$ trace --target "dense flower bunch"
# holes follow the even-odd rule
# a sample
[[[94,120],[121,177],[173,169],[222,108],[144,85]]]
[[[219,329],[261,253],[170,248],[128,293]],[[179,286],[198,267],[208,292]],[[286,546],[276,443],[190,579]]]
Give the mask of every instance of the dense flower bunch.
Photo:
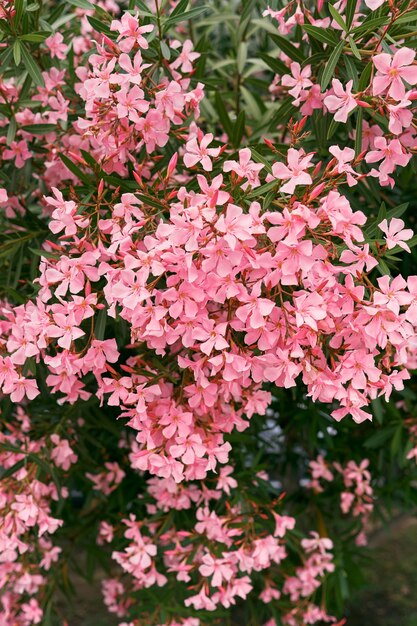
[[[223,102],[216,102],[223,128],[210,123],[210,96],[201,73],[206,54],[180,24],[202,12],[182,0],[174,7],[131,2],[128,12],[110,0],[94,6],[87,0],[76,0],[79,31],[65,37],[59,30],[71,20],[64,7],[53,10],[47,29],[39,7],[32,10],[44,30],[30,33],[22,2],[2,2],[0,21],[5,39],[24,29],[13,44],[1,42],[3,61],[27,68],[24,81],[6,71],[0,82],[1,126],[8,132],[0,138],[0,159],[9,167],[0,196],[9,244],[25,238],[25,226],[32,225],[39,242],[34,260],[18,262],[35,270],[32,288],[23,273],[7,291],[0,309],[0,386],[5,402],[21,405],[1,436],[5,472],[1,485],[4,520],[2,557],[3,623],[41,624],[43,611],[34,596],[45,584],[44,575],[61,551],[48,540],[62,522],[51,515],[51,502],[69,495],[48,474],[48,467],[75,472],[83,441],[84,414],[94,402],[123,420],[125,432],[117,438],[119,452],[85,473],[91,490],[105,500],[123,492],[125,480],[147,473],[144,503],[135,513],[129,500],[116,520],[97,518],[99,546],[112,545],[111,557],[119,572],[103,582],[104,601],[109,610],[130,623],[201,626],[208,614],[231,607],[255,590],[263,604],[272,606],[267,626],[336,622],[321,599],[321,583],[335,571],[332,539],[308,526],[304,537],[299,535],[285,498],[254,495],[261,481],[270,482],[267,474],[252,476],[246,491],[234,476],[233,441],[258,415],[267,421],[275,390],[303,387],[306,397],[329,406],[335,422],[351,417],[358,425],[372,417],[369,407],[403,389],[415,361],[417,314],[416,276],[390,275],[389,266],[401,249],[409,253],[417,241],[401,217],[406,207],[384,209],[371,222],[363,205],[375,188],[394,189],[399,170],[410,165],[417,138],[414,121],[417,75],[414,50],[395,38],[397,26],[415,18],[414,3],[342,1],[335,4],[290,2],[281,9],[263,8],[265,24],[279,23],[272,40],[283,51],[262,58],[275,72],[267,102],[272,108],[279,101],[292,118],[276,121],[260,146],[252,137],[257,131],[244,121],[238,93],[234,126]],[[320,496],[326,483],[339,482],[341,514],[361,519],[354,540],[363,545],[374,501],[367,460],[323,459],[310,461],[312,493]],[[77,419],[46,435],[31,439],[30,401],[36,406],[47,395]],[[181,612],[169,616],[158,608],[138,609],[137,597],[154,587],[166,588],[182,598]],[[302,50],[321,45],[318,63],[303,62]],[[332,76],[344,52],[349,80]],[[26,42],[37,43],[42,72],[30,56]],[[324,149],[318,123],[330,118]],[[186,519],[174,520],[174,511],[188,511]],[[333,138],[335,131],[346,135],[346,142]],[[31,165],[35,186],[27,185]]]

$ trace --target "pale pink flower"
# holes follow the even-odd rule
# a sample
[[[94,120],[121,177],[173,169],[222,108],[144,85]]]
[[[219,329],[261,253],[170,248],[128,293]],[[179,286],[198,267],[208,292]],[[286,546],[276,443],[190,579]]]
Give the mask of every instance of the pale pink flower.
[[[64,43],[64,39],[61,33],[56,33],[48,37],[44,42],[48,49],[53,59],[55,57],[62,60],[65,59],[68,51],[68,46]]]
[[[399,101],[404,99],[406,91],[404,81],[411,85],[417,84],[417,66],[413,64],[416,52],[408,47],[403,47],[396,51],[393,56],[388,53],[382,53],[373,57],[372,60],[377,70],[377,73],[373,80],[373,94],[378,95],[387,91],[389,96]]]
[[[9,148],[8,148],[3,152],[2,156],[4,160],[8,160],[15,159],[15,163],[16,167],[20,169],[24,166],[26,160],[31,159],[32,155],[28,148],[25,139],[20,141],[12,141]]]
[[[305,154],[304,149],[298,150],[291,148],[288,151],[287,159],[288,165],[277,162],[272,165],[272,175],[269,173],[266,179],[269,182],[275,179],[287,180],[288,182],[281,186],[280,191],[287,194],[293,194],[296,186],[301,185],[308,185],[312,183],[312,178],[305,170],[311,166],[311,162],[313,157],[313,153]]]
[[[212,171],[212,162],[210,157],[218,157],[221,147],[215,148],[208,148],[208,146],[213,140],[213,135],[209,133],[205,135],[200,135],[197,141],[196,137],[191,138],[186,144],[185,149],[185,153],[183,159],[186,167],[192,167],[198,163],[200,163],[205,171]]]
[[[404,229],[405,224],[403,220],[396,218],[392,218],[390,221],[389,226],[386,218],[377,226],[384,232],[387,246],[388,249],[391,249],[398,245],[399,246],[408,252],[411,252],[410,248],[405,242],[413,237],[414,232],[410,229]]]
[[[200,53],[193,51],[193,42],[187,38],[182,45],[182,48],[180,53],[174,61],[170,65],[171,68],[174,69],[180,68],[183,73],[188,73],[192,72],[193,68],[193,63],[196,59],[200,57]]]
[[[300,64],[296,62],[290,63],[291,74],[286,74],[283,76],[281,81],[283,86],[290,87],[289,94],[296,98],[300,95],[301,90],[310,88],[313,84],[310,79],[311,75],[311,65],[306,65],[302,70]]]
[[[138,14],[136,16],[127,12],[122,15],[121,20],[113,20],[111,23],[110,29],[119,33],[117,40],[120,48],[123,52],[128,53],[134,46],[136,44],[143,49],[147,49],[149,45],[143,34],[152,32],[155,26],[151,25],[139,26]]]
[[[349,113],[356,108],[357,103],[352,93],[353,80],[348,81],[344,90],[342,83],[337,79],[332,79],[332,86],[333,94],[327,95],[324,99],[324,104],[330,112],[335,113],[334,117],[334,121],[346,123]]]

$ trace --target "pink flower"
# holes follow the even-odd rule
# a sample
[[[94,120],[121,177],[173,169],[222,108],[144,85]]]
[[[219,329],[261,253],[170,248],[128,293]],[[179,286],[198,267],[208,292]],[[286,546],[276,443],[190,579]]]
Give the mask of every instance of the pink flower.
[[[122,17],[120,21],[117,20],[113,20],[110,27],[112,31],[118,31],[119,35],[117,39],[120,49],[127,54],[136,44],[143,49],[148,49],[149,46],[147,41],[143,36],[143,34],[152,32],[155,26],[151,25],[139,26],[138,15],[134,16],[127,12]]]
[[[260,297],[261,291],[261,287],[258,282],[253,288],[251,293],[239,295],[239,302],[247,302],[236,310],[236,317],[245,323],[248,323],[251,328],[259,328],[265,325],[266,321],[265,319],[272,311],[275,305],[273,301]]]
[[[272,166],[272,173],[267,176],[266,181],[269,182],[275,179],[289,180],[288,182],[281,186],[280,191],[287,194],[293,194],[296,186],[301,185],[308,185],[312,183],[312,178],[305,170],[311,166],[311,161],[313,157],[313,153],[308,154],[306,155],[303,149],[297,150],[290,148],[287,155],[288,167],[282,163],[274,163]]]
[[[22,604],[21,608],[22,610],[23,623],[27,626],[31,626],[33,624],[40,624],[42,620],[43,616],[43,610],[39,605],[37,599],[32,598],[27,602]]]
[[[326,315],[326,309],[324,299],[317,293],[305,294],[297,295],[294,298],[294,302],[296,322],[297,326],[307,325],[314,330],[318,331],[317,321],[325,319]]]
[[[357,174],[349,163],[355,159],[355,151],[348,147],[341,149],[337,146],[330,146],[329,151],[337,160],[336,172],[339,174],[345,173],[347,182],[350,187],[356,185],[356,180]]]
[[[117,108],[117,113],[120,120],[127,117],[133,121],[138,121],[138,113],[145,113],[149,108],[149,103],[144,98],[144,92],[136,85],[129,89],[123,88],[118,91],[116,95],[118,103]]]
[[[61,313],[57,313],[52,316],[55,323],[47,327],[47,333],[49,337],[58,337],[58,345],[65,349],[69,350],[72,342],[86,334],[77,325],[73,314],[66,315]]]
[[[200,135],[198,139],[194,137],[188,141],[185,147],[185,153],[183,159],[186,167],[192,167],[198,163],[200,163],[205,171],[212,171],[212,163],[210,157],[217,157],[220,152],[220,148],[210,148],[206,147],[213,141],[213,135],[210,133],[205,135]]]
[[[357,107],[357,102],[351,92],[353,84],[353,80],[350,80],[346,85],[345,92],[342,84],[337,78],[332,80],[333,95],[329,95],[324,98],[324,103],[330,112],[335,113],[334,117],[334,121],[346,123],[349,113]]]
[[[375,10],[381,6],[385,1],[386,0],[365,0],[365,2],[366,6],[372,10]]]
[[[371,151],[366,154],[365,159],[366,163],[373,163],[383,160],[379,167],[380,172],[387,174],[393,173],[397,165],[405,167],[411,158],[411,154],[407,154],[404,150],[399,140],[395,139],[389,141],[384,137],[376,137],[374,143],[376,149]]]
[[[15,163],[16,167],[20,169],[24,166],[26,160],[30,159],[32,155],[28,149],[27,144],[25,140],[18,141],[12,141],[9,148],[4,151],[2,156],[4,160],[8,160],[15,159]]]
[[[67,470],[70,468],[71,464],[75,463],[78,459],[77,455],[73,453],[73,451],[69,445],[68,441],[65,439],[61,439],[58,434],[55,433],[50,436],[51,442],[55,445],[51,451],[51,458],[54,462],[57,467],[61,467],[62,469]]]
[[[382,53],[372,58],[373,62],[378,71],[373,81],[373,94],[378,95],[388,90],[388,95],[399,101],[405,99],[405,87],[403,80],[412,85],[417,84],[417,66],[412,65],[415,57],[415,51],[406,47],[402,47],[392,56],[387,53]]]
[[[234,250],[238,242],[251,239],[251,231],[252,219],[249,215],[243,214],[243,210],[239,207],[233,204],[228,204],[227,206],[226,215],[221,215],[215,224],[215,229],[224,234],[224,238],[232,250]]]
[[[234,171],[239,177],[248,179],[242,186],[242,189],[246,190],[250,186],[253,188],[260,186],[259,176],[259,172],[264,166],[263,164],[255,163],[251,160],[251,152],[249,148],[245,148],[239,151],[239,162],[231,160],[225,161],[223,168],[224,172]]]
[[[63,44],[64,39],[61,33],[56,33],[48,37],[44,42],[48,49],[50,53],[52,58],[65,59],[68,51],[68,47],[64,42]]]
[[[404,131],[402,130],[410,127],[413,117],[412,111],[407,108],[412,104],[409,100],[402,100],[396,105],[389,104],[387,108],[389,112],[389,130],[394,134],[399,135]]]
[[[180,53],[174,61],[170,65],[172,69],[180,68],[183,73],[189,73],[194,69],[192,64],[196,59],[200,57],[200,53],[196,52],[193,52],[193,44],[191,40],[187,39],[182,45],[182,49]]]
[[[226,559],[222,558],[215,558],[210,554],[205,554],[202,559],[202,565],[200,565],[199,570],[202,575],[206,577],[212,576],[211,584],[215,587],[220,587],[223,581],[227,582],[233,577],[233,569]]]
[[[404,229],[405,224],[403,220],[396,218],[392,218],[390,221],[389,226],[386,218],[378,225],[382,232],[384,232],[387,246],[388,249],[392,249],[397,245],[399,246],[408,252],[411,252],[410,248],[405,242],[413,237],[413,231],[410,229]]]
[[[310,88],[313,84],[310,79],[311,73],[311,65],[306,65],[302,70],[300,64],[296,62],[292,62],[290,66],[291,71],[291,75],[287,74],[283,76],[281,81],[283,86],[292,87],[289,91],[289,94],[296,98],[300,95],[301,90]]]
[[[161,147],[165,146],[169,139],[169,121],[165,118],[157,110],[151,109],[146,116],[141,118],[134,116],[135,126],[137,130],[141,131],[143,140],[146,146],[147,152],[150,153],[154,151],[156,146]]]

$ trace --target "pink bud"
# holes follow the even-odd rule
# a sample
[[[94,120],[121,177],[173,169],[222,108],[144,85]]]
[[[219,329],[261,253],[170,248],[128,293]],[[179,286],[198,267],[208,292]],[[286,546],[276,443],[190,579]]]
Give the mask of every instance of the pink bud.
[[[312,176],[313,178],[318,175],[319,172],[321,168],[322,162],[323,161],[319,161],[316,165],[313,171]]]
[[[98,188],[98,196],[102,196],[104,188],[104,179],[101,179]]]
[[[143,186],[143,182],[141,177],[140,176],[137,172],[133,171],[133,175],[137,183],[141,186]]]
[[[323,182],[313,189],[309,196],[308,201],[309,202],[315,199],[321,194],[325,187],[325,183]]]
[[[176,167],[178,159],[178,153],[175,153],[171,158],[168,165],[166,179],[169,179],[173,173]]]

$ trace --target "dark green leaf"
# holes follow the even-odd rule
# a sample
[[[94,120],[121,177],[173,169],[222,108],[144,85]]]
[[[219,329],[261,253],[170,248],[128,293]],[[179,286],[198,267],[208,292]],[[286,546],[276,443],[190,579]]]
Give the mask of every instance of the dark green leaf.
[[[110,37],[114,36],[108,25],[92,16],[87,16],[87,18],[92,27],[98,32],[100,32]]]
[[[15,0],[14,4],[14,8],[15,12],[13,20],[15,25],[18,25],[20,22],[23,14],[25,2],[25,0]]]
[[[356,125],[355,129],[356,133],[355,138],[355,157],[359,156],[362,150],[362,127],[363,113],[363,109],[360,107],[358,110],[356,120]]]
[[[21,45],[18,39],[17,38],[14,42],[13,47],[13,53],[14,61],[16,66],[19,66],[21,62]]]
[[[232,138],[232,143],[235,148],[237,148],[240,146],[243,135],[245,131],[245,112],[243,109],[239,114],[237,118],[233,127]]]
[[[10,118],[8,128],[6,141],[7,145],[9,145],[14,141],[17,129],[16,119],[14,116]]]
[[[303,29],[312,37],[324,43],[333,47],[337,46],[338,40],[330,29],[326,29],[310,25],[311,24],[303,24]]]
[[[35,43],[39,43],[45,40],[50,34],[49,32],[36,32],[27,34],[20,36],[20,40],[27,41]]]
[[[180,0],[173,10],[170,15],[170,19],[186,11],[187,7],[189,3],[189,0]]]
[[[301,50],[297,48],[287,39],[279,35],[270,35],[270,37],[274,43],[278,46],[280,50],[293,60],[302,63],[304,60],[304,56]]]
[[[68,0],[68,3],[76,7],[86,10],[93,10],[94,8],[94,4],[90,2],[88,1],[90,0]]]
[[[326,65],[321,79],[321,89],[324,90],[326,89],[331,79],[334,75],[334,71],[338,62],[344,46],[344,41],[340,41],[332,52]]]
[[[328,7],[329,11],[334,19],[343,30],[346,31],[347,27],[345,21],[341,15],[332,4],[328,3]]]
[[[211,7],[207,6],[201,6],[199,7],[195,7],[184,13],[181,13],[174,16],[171,15],[165,22],[164,26],[165,30],[183,21],[189,20],[193,20],[200,15],[208,10],[212,11]]]
[[[233,129],[231,121],[228,113],[222,98],[218,91],[216,92],[215,99],[215,107],[219,116],[219,118],[224,130],[230,139],[233,133]]]
[[[289,73],[289,68],[280,59],[276,59],[266,54],[260,53],[259,56],[272,70],[272,71],[281,76]]]
[[[46,124],[39,123],[41,124],[32,124],[21,127],[21,129],[29,133],[36,135],[43,135],[57,130],[57,124]]]
[[[346,24],[349,30],[351,27],[356,10],[357,2],[357,0],[348,0],[345,11]]]
[[[99,340],[103,340],[105,335],[105,331],[107,319],[107,315],[106,310],[104,307],[99,313],[97,317],[97,320],[94,328],[94,332],[95,338]]]
[[[369,62],[365,67],[360,77],[358,87],[359,91],[363,91],[367,88],[369,84],[373,66],[372,62]]]
[[[92,183],[91,179],[76,165],[64,154],[59,154],[59,156],[62,161],[71,172],[81,181],[89,187]]]
[[[43,85],[44,83],[42,75],[40,69],[34,59],[30,52],[28,51],[24,45],[21,47],[21,51],[23,62],[25,66],[35,85]]]
[[[171,57],[171,54],[170,49],[166,43],[164,42],[166,41],[161,41],[160,44],[162,54],[165,59],[169,61]]]

